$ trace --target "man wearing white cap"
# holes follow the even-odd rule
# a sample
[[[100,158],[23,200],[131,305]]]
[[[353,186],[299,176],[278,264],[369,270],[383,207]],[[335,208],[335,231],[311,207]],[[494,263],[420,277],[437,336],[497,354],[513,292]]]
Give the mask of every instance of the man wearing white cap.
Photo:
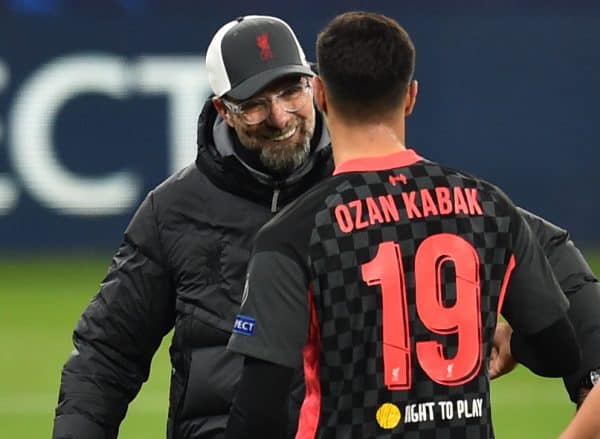
[[[175,328],[171,348],[172,373],[167,437],[171,439],[205,439],[222,438],[235,388],[242,369],[242,358],[225,350],[240,304],[251,242],[257,230],[278,211],[332,171],[328,135],[320,115],[313,109],[310,79],[313,75],[295,35],[286,23],[274,17],[246,16],[225,24],[213,37],[206,54],[208,77],[214,96],[207,101],[198,122],[198,155],[196,161],[151,191],[131,221],[98,294],[83,313],[74,331],[75,350],[64,366],[53,433],[53,439],[104,439],[116,437],[127,408],[148,376],[152,357],[165,335]],[[294,435],[296,427],[292,422],[289,435]]]

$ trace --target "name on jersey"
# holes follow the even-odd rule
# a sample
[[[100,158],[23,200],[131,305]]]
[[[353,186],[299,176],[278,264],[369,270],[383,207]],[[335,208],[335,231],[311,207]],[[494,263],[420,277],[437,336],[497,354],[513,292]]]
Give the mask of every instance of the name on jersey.
[[[256,322],[254,318],[242,315],[238,315],[234,323],[234,326],[232,332],[243,335],[248,336],[253,336]]]
[[[338,226],[343,233],[349,233],[355,230],[365,229],[371,225],[395,222],[399,221],[401,217],[401,210],[397,207],[400,202],[408,219],[419,219],[431,216],[468,215],[475,216],[484,214],[478,199],[478,192],[476,188],[449,187],[437,187],[432,189],[423,189],[416,191],[403,192],[396,196],[390,194],[354,200],[348,203],[337,205],[334,212]]]

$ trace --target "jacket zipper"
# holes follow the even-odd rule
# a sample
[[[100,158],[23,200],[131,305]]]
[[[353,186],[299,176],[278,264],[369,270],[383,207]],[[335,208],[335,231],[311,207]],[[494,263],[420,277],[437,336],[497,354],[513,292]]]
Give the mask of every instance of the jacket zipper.
[[[271,205],[271,213],[277,213],[278,209],[278,201],[281,190],[277,188],[275,190],[274,188],[273,195]]]

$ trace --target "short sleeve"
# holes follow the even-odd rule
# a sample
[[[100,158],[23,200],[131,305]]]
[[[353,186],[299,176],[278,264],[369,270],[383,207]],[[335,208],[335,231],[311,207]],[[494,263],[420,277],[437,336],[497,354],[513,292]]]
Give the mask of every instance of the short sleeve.
[[[533,234],[528,224],[514,208],[511,219],[512,244],[515,266],[508,282],[502,313],[510,324],[518,331],[525,335],[536,333],[551,325],[564,316],[568,306],[568,300],[560,288],[548,261],[538,241]]]
[[[240,313],[237,317],[228,346],[230,350],[249,356],[265,360],[288,367],[297,368],[302,365],[302,352],[308,336],[309,319],[308,296],[308,279],[300,264],[290,256],[280,252],[263,250],[253,255],[249,264]]]

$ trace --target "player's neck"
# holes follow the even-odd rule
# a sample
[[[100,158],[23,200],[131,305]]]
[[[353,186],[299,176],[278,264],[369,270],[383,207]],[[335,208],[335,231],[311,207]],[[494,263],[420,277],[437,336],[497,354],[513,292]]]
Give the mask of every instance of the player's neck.
[[[405,141],[404,119],[393,124],[385,122],[379,123],[352,124],[338,123],[331,121],[329,125],[332,144],[333,155],[336,166],[346,161],[362,158],[384,156],[406,150]]]

